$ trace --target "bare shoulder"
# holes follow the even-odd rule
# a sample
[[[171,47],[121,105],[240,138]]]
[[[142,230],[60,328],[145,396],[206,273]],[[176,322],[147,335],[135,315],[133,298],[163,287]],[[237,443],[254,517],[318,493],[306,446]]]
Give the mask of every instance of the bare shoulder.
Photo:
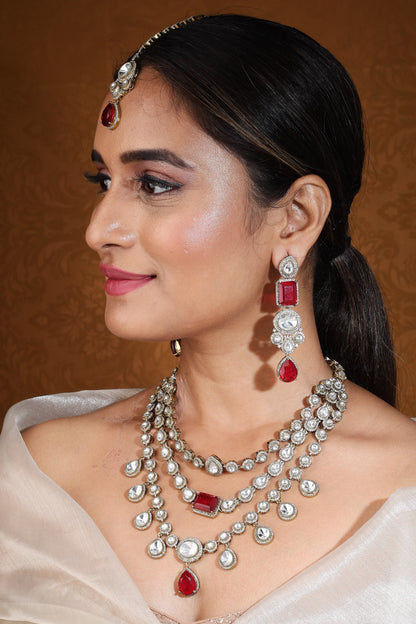
[[[344,434],[349,438],[353,452],[360,466],[379,476],[383,475],[392,490],[402,487],[406,487],[416,485],[416,422],[379,398],[352,383],[348,383],[349,404],[345,420]]]
[[[137,419],[143,412],[149,392],[144,390],[126,399],[84,415],[52,419],[29,428],[22,432],[22,436],[30,453],[40,469],[64,487],[73,474],[102,460],[102,457],[116,447],[122,450],[134,437],[133,433],[137,426]]]

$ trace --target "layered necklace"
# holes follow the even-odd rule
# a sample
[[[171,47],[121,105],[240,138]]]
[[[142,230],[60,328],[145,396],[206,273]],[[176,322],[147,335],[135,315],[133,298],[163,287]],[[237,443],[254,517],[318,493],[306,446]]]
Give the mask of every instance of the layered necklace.
[[[233,539],[252,528],[255,542],[260,545],[270,544],[274,537],[273,528],[265,525],[263,520],[275,504],[278,518],[284,521],[292,521],[299,512],[294,504],[282,499],[296,481],[301,495],[313,498],[320,490],[317,482],[304,476],[304,471],[311,466],[313,457],[321,453],[321,445],[327,438],[329,433],[342,418],[348,399],[344,386],[345,372],[340,364],[327,358],[334,376],[318,383],[307,398],[299,416],[293,419],[290,425],[251,456],[238,461],[234,459],[223,461],[216,455],[204,458],[189,447],[177,426],[175,415],[176,369],[164,379],[150,398],[142,418],[140,439],[143,447],[140,458],[133,459],[125,465],[124,472],[127,477],[134,478],[143,470],[147,473],[143,482],[132,486],[127,495],[130,502],[139,503],[147,494],[151,500],[148,508],[139,512],[134,519],[134,526],[141,531],[146,530],[157,521],[157,535],[147,547],[147,554],[154,559],[162,558],[170,548],[184,565],[176,581],[176,591],[179,596],[192,596],[200,590],[200,580],[191,565],[207,554],[218,553],[218,563],[223,570],[233,569],[238,563],[237,555],[231,544]],[[159,482],[158,459],[165,462],[174,488],[181,491],[184,504],[194,512],[209,518],[232,512],[260,495],[261,500],[230,527],[204,543],[197,537],[180,538],[174,531],[168,516]],[[182,472],[178,460],[179,454],[187,462],[215,477],[241,471],[249,471],[262,464],[266,469],[234,495],[226,498],[193,489]],[[299,449],[307,441],[307,448]]]

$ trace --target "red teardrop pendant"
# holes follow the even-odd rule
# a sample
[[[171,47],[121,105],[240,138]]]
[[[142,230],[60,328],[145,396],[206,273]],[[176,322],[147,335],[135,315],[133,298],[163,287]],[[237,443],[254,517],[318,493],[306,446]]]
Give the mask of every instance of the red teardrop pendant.
[[[114,129],[119,121],[119,116],[118,107],[115,102],[108,102],[102,112],[101,117],[101,121],[102,125],[110,129]]]
[[[278,375],[282,381],[287,382],[292,382],[297,378],[298,372],[296,365],[289,357],[285,357],[280,363],[277,370]]]
[[[191,596],[198,592],[199,588],[199,580],[195,573],[189,568],[185,568],[180,575],[177,582],[177,588],[179,595],[184,596]]]

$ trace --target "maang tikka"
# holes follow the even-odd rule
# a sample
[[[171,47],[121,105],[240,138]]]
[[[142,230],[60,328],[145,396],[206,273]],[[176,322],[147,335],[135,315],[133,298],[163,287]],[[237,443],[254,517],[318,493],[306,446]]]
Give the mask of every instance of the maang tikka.
[[[118,71],[116,79],[110,85],[109,89],[113,97],[113,101],[108,102],[101,114],[101,121],[102,125],[111,130],[115,129],[120,120],[120,109],[119,104],[121,99],[134,87],[138,73],[137,61],[144,50],[150,46],[158,39],[169,31],[175,30],[187,25],[204,17],[204,15],[192,16],[186,19],[165,28],[148,39],[129,60],[122,65]]]
[[[273,320],[274,330],[271,336],[271,342],[282,350],[284,356],[278,365],[277,370],[277,375],[282,381],[287,382],[293,381],[297,378],[298,372],[297,366],[290,356],[297,346],[303,343],[305,339],[301,326],[301,316],[292,308],[298,304],[298,296],[299,292],[298,283],[295,277],[298,271],[298,265],[295,259],[291,256],[287,256],[279,263],[279,272],[282,278],[276,281],[276,304],[282,308],[276,314]]]

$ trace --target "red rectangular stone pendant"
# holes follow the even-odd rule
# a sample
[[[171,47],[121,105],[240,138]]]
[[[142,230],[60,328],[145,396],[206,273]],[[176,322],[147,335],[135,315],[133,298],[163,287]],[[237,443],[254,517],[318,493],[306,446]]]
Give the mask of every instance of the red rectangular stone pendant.
[[[202,515],[213,517],[217,515],[221,503],[221,499],[217,496],[202,492],[198,492],[192,504],[193,511]]]
[[[293,306],[297,305],[298,301],[298,285],[297,280],[278,280],[276,287],[276,300],[278,305],[285,306]]]

